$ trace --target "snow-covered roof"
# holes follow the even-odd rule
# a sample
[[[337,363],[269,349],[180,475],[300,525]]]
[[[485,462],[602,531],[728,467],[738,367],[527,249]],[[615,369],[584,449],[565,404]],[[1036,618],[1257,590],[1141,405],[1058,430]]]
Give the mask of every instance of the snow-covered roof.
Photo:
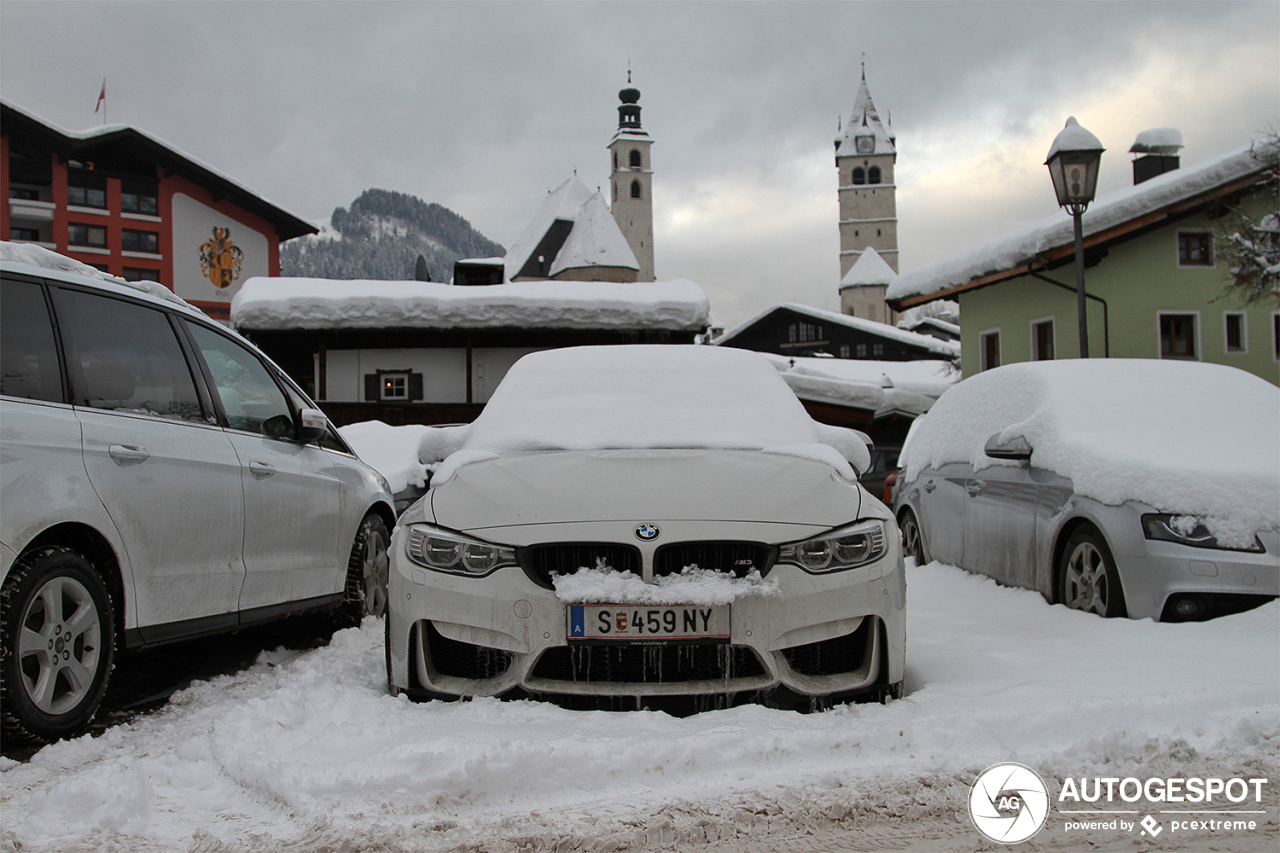
[[[887,301],[910,300],[914,304],[941,292],[959,290],[973,279],[1023,267],[1042,253],[1073,244],[1073,220],[1066,211],[1060,211],[991,239],[973,245],[898,276],[886,293]],[[1247,145],[1218,157],[1155,177],[1138,185],[1124,188],[1098,197],[1083,215],[1083,227],[1086,240],[1161,209],[1213,191],[1260,171],[1263,167]]]
[[[917,416],[926,412],[937,398],[960,379],[959,371],[947,360],[889,361],[784,356],[773,354],[762,354],[774,364],[798,398],[804,400],[872,411],[877,418],[896,413]]]
[[[716,341],[716,345],[724,345],[775,311],[786,309],[829,323],[841,325],[882,337],[926,349],[942,358],[955,358],[960,356],[960,344],[953,342],[943,341],[931,336],[905,331],[883,323],[794,303],[783,303],[769,307],[726,333]]]
[[[1033,448],[1032,464],[1072,480],[1075,492],[1113,506],[1134,499],[1162,511],[1201,517],[1214,532],[1251,542],[1255,532],[1280,528],[1280,388],[1238,368],[1207,363],[1148,359],[1068,359],[1011,364],[969,377],[944,394],[913,431],[901,458],[909,478],[924,467],[964,461],[978,469],[1007,463],[985,456],[984,445],[994,433],[1004,442],[1023,436]]]
[[[892,134],[881,121],[869,91],[864,74],[853,107],[845,124],[836,139],[836,148],[837,156],[853,156],[856,152],[854,140],[857,136],[869,135],[875,137],[875,155],[896,152]]]
[[[912,320],[903,320],[898,322],[897,326],[903,330],[915,332],[922,327],[932,328],[954,340],[959,338],[961,334],[961,327],[957,324],[946,321],[936,317],[923,317]]]
[[[529,281],[469,288],[434,282],[346,280],[302,278],[254,277],[246,281],[231,303],[231,318],[235,327],[254,330],[310,329],[456,328],[633,329],[700,330],[710,322],[709,298],[696,283],[686,280],[638,283],[601,283],[568,281]]]
[[[550,192],[522,234],[509,248],[504,259],[508,279],[518,275],[555,221],[573,222],[581,205],[591,196],[591,191],[574,175]]]
[[[873,247],[868,246],[861,254],[840,283],[840,288],[863,286],[884,286],[890,284],[898,275],[892,268]]]
[[[549,272],[550,277],[567,270],[589,267],[606,267],[639,270],[639,265],[631,248],[618,226],[603,198],[599,190],[582,203],[575,216],[573,228],[557,255]]]
[[[29,122],[39,124],[70,142],[95,142],[114,135],[135,136],[196,168],[211,177],[232,187],[269,209],[272,215],[263,217],[275,222],[280,229],[279,220],[286,217],[295,221],[288,223],[294,233],[282,233],[282,239],[316,232],[317,228],[310,222],[265,198],[261,194],[234,178],[182,150],[161,138],[133,126],[122,124],[109,124],[82,131],[69,131],[3,98],[0,102],[6,110],[10,110]]]

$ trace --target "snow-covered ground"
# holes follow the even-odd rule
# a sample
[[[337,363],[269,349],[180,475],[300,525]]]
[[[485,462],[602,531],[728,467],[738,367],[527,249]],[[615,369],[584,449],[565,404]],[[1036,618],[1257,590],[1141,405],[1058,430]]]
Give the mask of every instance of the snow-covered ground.
[[[853,705],[807,715],[748,706],[678,718],[655,712],[576,712],[534,702],[413,703],[386,694],[380,621],[339,632],[327,647],[304,652],[265,651],[250,668],[181,690],[163,709],[93,737],[47,746],[24,764],[0,758],[0,851],[477,850],[993,850],[971,825],[965,805],[976,774],[997,761],[1021,761],[1045,777],[1052,805],[1045,829],[1019,850],[1275,850],[1280,843],[1276,789],[1280,779],[1280,603],[1208,623],[1174,624],[1100,619],[941,564],[909,565],[907,696],[887,705]],[[1260,801],[1231,802],[1220,794],[1211,804],[1118,802],[1102,820],[1154,817],[1161,830],[1070,828],[1083,804],[1057,802],[1066,777],[1266,779]],[[1222,820],[1204,811],[1249,811],[1256,828],[1227,833],[1176,827],[1174,820]]]

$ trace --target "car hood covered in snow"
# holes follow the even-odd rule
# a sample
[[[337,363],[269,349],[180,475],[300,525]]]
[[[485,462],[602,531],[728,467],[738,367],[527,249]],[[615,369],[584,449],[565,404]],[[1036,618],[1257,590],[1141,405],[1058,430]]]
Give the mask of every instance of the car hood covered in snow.
[[[448,481],[430,490],[428,515],[440,526],[472,533],[512,526],[601,521],[638,523],[664,520],[750,522],[804,525],[798,536],[823,530],[857,519],[864,497],[856,483],[840,477],[828,464],[812,459],[765,451],[629,449],[524,453],[473,462],[458,469]]]

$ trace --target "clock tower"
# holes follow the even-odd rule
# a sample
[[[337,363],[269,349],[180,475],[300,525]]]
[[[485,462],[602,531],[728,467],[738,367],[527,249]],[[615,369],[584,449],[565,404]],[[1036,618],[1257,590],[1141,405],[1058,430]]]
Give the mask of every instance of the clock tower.
[[[870,286],[864,283],[845,280],[866,249],[872,248],[895,274],[898,270],[898,252],[895,177],[896,139],[891,129],[883,123],[872,100],[866,80],[864,63],[862,78],[852,111],[835,139],[835,161],[838,171],[841,288],[841,311],[845,313],[891,323],[897,319],[883,303],[885,286]]]
[[[611,212],[639,264],[638,282],[655,281],[653,241],[653,176],[650,157],[651,139],[641,126],[640,90],[631,87],[631,76],[628,70],[628,86],[619,92],[619,127],[608,147],[611,152]]]

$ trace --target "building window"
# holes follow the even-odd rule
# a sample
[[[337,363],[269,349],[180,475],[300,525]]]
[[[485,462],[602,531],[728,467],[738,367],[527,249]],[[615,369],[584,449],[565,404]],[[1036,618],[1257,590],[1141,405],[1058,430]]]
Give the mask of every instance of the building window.
[[[39,229],[11,226],[9,230],[9,239],[12,241],[17,241],[40,242],[40,233]]]
[[[160,282],[159,271],[153,269],[130,267],[124,267],[122,271],[121,277],[128,281],[138,281],[143,280],[156,282]]]
[[[881,184],[881,169],[877,166],[872,166],[868,171],[868,183],[874,185]]]
[[[872,344],[872,355],[875,357],[879,357],[884,355],[884,345],[880,343]]]
[[[1178,266],[1213,266],[1212,247],[1212,235],[1206,232],[1179,232],[1177,236],[1178,240]]]
[[[841,345],[839,348],[839,357],[845,359],[850,358],[850,345]]]
[[[409,400],[409,375],[405,373],[386,373],[381,375],[380,390],[380,399],[385,401],[402,400]]]
[[[423,375],[406,369],[378,370],[374,373],[365,375],[365,400],[371,402],[411,402],[420,401],[424,398]]]
[[[1194,359],[1198,358],[1196,342],[1196,314],[1160,314],[1159,319],[1160,349],[1160,358],[1171,358]]]
[[[134,251],[155,254],[159,254],[158,233],[131,229],[122,229],[122,250],[127,251]]]
[[[867,358],[867,345],[864,343],[860,343],[856,345],[856,354],[858,358]]]
[[[996,329],[980,333],[980,371],[987,371],[1000,366],[1000,331]]]
[[[612,156],[613,166],[613,170],[616,171],[618,170],[618,156],[616,151],[614,151]]]
[[[67,203],[74,206],[88,207],[106,209],[106,197],[104,189],[75,186],[69,186],[67,192],[68,196]]]
[[[1224,326],[1225,348],[1227,353],[1242,353],[1247,352],[1247,328],[1245,312],[1224,312]]]
[[[861,167],[857,167],[853,169],[851,179],[852,184],[858,185],[862,185],[866,183],[866,175],[864,169]]]
[[[1280,311],[1273,313],[1273,359],[1280,362]]]
[[[158,215],[158,200],[154,194],[121,192],[121,207],[123,212],[151,215]]]
[[[637,150],[634,149],[630,151],[629,157],[630,167],[634,169],[641,168],[642,163],[641,160],[641,153]]]
[[[1032,360],[1054,360],[1054,319],[1032,322]]]
[[[68,244],[74,246],[87,246],[99,248],[106,248],[106,228],[102,226],[94,226],[76,223],[69,223],[68,228]]]
[[[635,199],[639,199],[642,197],[641,190],[641,183],[637,180],[632,182],[631,189],[631,198]]]
[[[38,189],[27,188],[11,187],[9,191],[9,197],[13,199],[40,201]]]

